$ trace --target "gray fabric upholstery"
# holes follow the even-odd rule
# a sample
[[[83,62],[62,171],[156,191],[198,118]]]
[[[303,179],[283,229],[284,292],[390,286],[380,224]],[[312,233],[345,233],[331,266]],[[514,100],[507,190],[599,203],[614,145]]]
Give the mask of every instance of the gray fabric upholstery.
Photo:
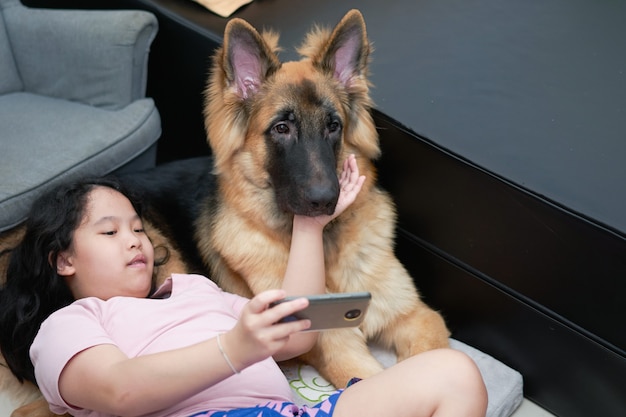
[[[78,101],[91,105],[108,108],[119,108],[142,96],[145,91],[148,54],[156,23],[153,16],[143,11],[93,11],[34,9],[11,6],[4,10],[6,24],[18,68],[26,90],[35,93]]]
[[[9,92],[18,91],[22,89],[22,83],[17,71],[13,57],[12,50],[8,37],[4,20],[3,14],[0,14],[0,95]]]
[[[140,170],[155,163],[155,145],[161,133],[160,118],[152,99],[145,97],[149,48],[157,30],[157,20],[151,13],[140,11],[97,11],[37,9],[24,7],[18,0],[0,0],[0,179],[0,231],[6,230],[24,221],[31,203],[45,189],[62,181],[88,175],[103,175],[124,167],[127,171],[141,161]]]
[[[74,179],[82,175],[105,175],[123,166],[150,148],[160,133],[160,125],[158,115],[151,99],[138,100],[118,111],[108,111],[65,100],[40,96],[29,93],[19,92],[0,96],[0,122],[3,144],[0,156],[0,178],[7,179],[0,182],[0,225],[13,226],[25,220],[28,209],[38,191],[65,180]]]

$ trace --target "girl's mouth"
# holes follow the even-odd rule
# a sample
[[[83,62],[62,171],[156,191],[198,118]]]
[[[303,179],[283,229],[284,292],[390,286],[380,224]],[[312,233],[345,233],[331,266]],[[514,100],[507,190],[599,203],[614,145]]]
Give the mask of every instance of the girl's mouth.
[[[135,256],[128,264],[130,266],[136,266],[145,265],[146,263],[146,261],[145,256],[144,256],[140,254],[140,255]]]

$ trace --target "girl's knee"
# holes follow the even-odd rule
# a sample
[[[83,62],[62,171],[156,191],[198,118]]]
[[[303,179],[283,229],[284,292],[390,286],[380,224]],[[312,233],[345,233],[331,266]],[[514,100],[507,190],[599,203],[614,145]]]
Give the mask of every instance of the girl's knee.
[[[428,362],[433,373],[433,382],[437,380],[441,388],[448,392],[455,391],[460,394],[465,394],[479,398],[487,399],[487,391],[480,371],[474,360],[463,352],[447,348],[429,351],[415,357],[416,363],[419,356],[423,356],[419,360]]]
[[[463,352],[451,349],[446,349],[441,353],[446,357],[441,361],[446,363],[446,368],[451,376],[448,380],[450,382],[449,389],[456,391],[456,395],[462,396],[469,403],[473,403],[477,409],[486,409],[488,400],[488,393],[480,370],[473,359]]]
[[[479,370],[473,360],[462,352],[449,349],[439,349],[425,352],[411,357],[376,375],[359,382],[344,391],[337,404],[336,416],[392,414],[398,416],[414,416],[432,415],[439,409],[442,415],[484,416],[487,405],[487,392]],[[379,398],[384,399],[373,404],[367,401],[368,398]]]
[[[429,356],[428,361],[432,363],[437,363],[440,370],[444,372],[453,372],[457,374],[460,372],[465,372],[471,374],[479,372],[478,368],[472,358],[465,353],[461,351],[449,348],[442,348],[425,352],[416,356],[416,358],[420,356]]]
[[[454,369],[457,374],[462,373],[469,377],[478,377],[482,379],[479,369],[474,360],[468,355],[464,352],[452,349],[442,349],[442,354],[446,355],[446,361],[450,367]]]
[[[463,352],[452,349],[441,349],[441,355],[445,357],[441,359],[441,363],[444,363],[449,372],[458,377],[457,379],[480,382],[483,386],[484,384],[481,373],[476,363],[470,356]]]

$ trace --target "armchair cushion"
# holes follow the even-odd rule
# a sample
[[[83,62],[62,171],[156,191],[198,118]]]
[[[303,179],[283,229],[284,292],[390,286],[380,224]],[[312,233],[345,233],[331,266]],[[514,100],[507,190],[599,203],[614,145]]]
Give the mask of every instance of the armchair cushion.
[[[160,118],[152,100],[148,98],[136,101],[122,109],[115,111],[101,109],[65,100],[20,92],[0,95],[0,125],[2,129],[2,152],[0,156],[0,197],[0,230],[15,226],[24,221],[32,202],[40,192],[63,181],[74,179],[86,175],[104,175],[120,168],[141,155],[151,147],[160,134]]]

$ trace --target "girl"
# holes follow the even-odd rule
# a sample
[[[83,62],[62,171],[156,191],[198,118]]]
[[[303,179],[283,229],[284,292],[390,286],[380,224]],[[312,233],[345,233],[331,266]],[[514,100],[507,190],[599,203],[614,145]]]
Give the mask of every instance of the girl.
[[[287,296],[324,293],[324,269],[322,228],[354,201],[363,183],[353,155],[346,160],[340,180],[341,193],[333,216],[294,217],[290,256],[282,288],[263,292],[249,300],[222,291],[207,278],[194,275],[174,275],[152,292],[154,248],[143,231],[139,208],[118,184],[106,179],[85,182],[58,188],[37,201],[32,210],[23,242],[12,254],[7,283],[0,296],[2,347],[6,360],[18,377],[36,381],[54,413],[81,416],[218,416],[241,417],[274,416],[346,417],[359,416],[484,416],[487,402],[483,381],[473,361],[460,352],[445,349],[414,356],[381,373],[335,393],[314,408],[294,406],[289,385],[275,362],[297,356],[312,348],[317,333],[304,331],[311,323],[307,320],[277,323],[282,318],[308,306],[306,297],[269,308],[270,304]]]

